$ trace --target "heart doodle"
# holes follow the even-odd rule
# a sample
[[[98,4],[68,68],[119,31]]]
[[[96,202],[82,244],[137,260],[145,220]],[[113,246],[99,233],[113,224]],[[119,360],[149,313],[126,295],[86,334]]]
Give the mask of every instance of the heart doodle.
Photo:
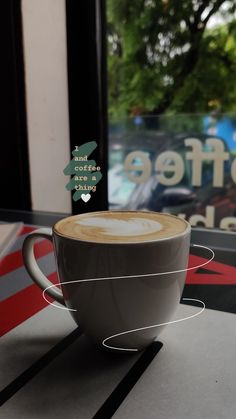
[[[82,199],[85,203],[89,201],[91,197],[92,196],[88,193],[89,194],[82,194],[81,197]]]

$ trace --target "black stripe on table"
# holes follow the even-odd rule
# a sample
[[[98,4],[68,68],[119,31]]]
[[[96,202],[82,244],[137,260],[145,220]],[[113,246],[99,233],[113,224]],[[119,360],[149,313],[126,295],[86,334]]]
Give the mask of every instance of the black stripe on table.
[[[93,417],[93,419],[108,419],[112,417],[117,410],[128,394],[132,389],[146,369],[163,346],[162,342],[153,342],[143,353],[133,366],[124,377],[117,386]]]
[[[44,368],[59,355],[80,336],[81,336],[82,332],[77,328],[57,344],[50,350],[32,365],[21,374],[13,381],[4,388],[0,393],[0,407],[7,401],[19,390],[27,383],[33,378]]]

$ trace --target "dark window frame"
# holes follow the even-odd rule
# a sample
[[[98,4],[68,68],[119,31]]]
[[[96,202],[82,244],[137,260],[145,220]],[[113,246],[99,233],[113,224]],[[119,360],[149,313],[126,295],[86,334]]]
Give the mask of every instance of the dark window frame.
[[[2,106],[1,119],[1,142],[0,165],[0,186],[1,194],[0,207],[3,208],[23,210],[31,210],[30,172],[29,165],[26,108],[23,45],[21,0],[9,0],[1,3],[0,25],[1,29],[0,46],[2,59],[0,69],[1,97]]]
[[[68,79],[69,111],[70,143],[71,151],[78,145],[78,146],[86,142],[95,140],[98,146],[91,156],[101,168],[103,177],[97,186],[96,192],[92,194],[91,199],[85,204],[81,199],[75,203],[72,199],[72,214],[93,211],[108,210],[107,185],[108,156],[107,109],[107,73],[106,50],[106,0],[88,0],[84,1],[72,0],[66,0],[67,51]]]

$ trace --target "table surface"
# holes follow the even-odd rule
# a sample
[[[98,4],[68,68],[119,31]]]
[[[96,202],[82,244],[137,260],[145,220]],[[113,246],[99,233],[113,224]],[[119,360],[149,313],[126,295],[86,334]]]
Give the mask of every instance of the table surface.
[[[0,415],[1,419],[21,418],[108,418],[114,413],[113,418],[126,418],[211,419],[234,418],[236,413],[236,375],[235,358],[236,336],[235,320],[236,306],[236,249],[236,234],[195,229],[192,234],[192,242],[206,245],[215,249],[216,257],[208,266],[189,273],[183,295],[184,298],[198,298],[206,303],[207,309],[200,315],[185,321],[173,324],[165,328],[159,338],[164,346],[155,343],[144,351],[134,355],[108,353],[96,349],[79,330],[68,313],[48,305],[42,300],[41,291],[34,285],[23,267],[20,253],[24,236],[36,225],[51,225],[66,214],[28,213],[0,210],[0,221],[22,221],[35,225],[25,228],[11,252],[0,264],[1,281],[0,294],[1,308],[0,319],[3,319],[3,330],[0,348]],[[52,250],[47,241],[42,241],[36,251],[39,264],[53,281],[55,271],[55,265]],[[199,307],[181,304],[174,319],[191,316],[199,311]],[[208,254],[200,255],[197,250],[192,249],[196,258],[206,258]]]

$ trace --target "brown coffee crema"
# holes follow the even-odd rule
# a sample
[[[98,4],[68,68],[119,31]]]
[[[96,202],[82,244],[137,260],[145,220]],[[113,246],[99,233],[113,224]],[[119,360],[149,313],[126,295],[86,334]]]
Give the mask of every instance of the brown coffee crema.
[[[136,243],[154,241],[171,237],[181,234],[188,228],[188,223],[184,220],[172,215],[162,213],[131,211],[103,211],[76,215],[63,219],[56,223],[54,227],[55,232],[61,235],[75,239],[92,242],[101,243]]]

